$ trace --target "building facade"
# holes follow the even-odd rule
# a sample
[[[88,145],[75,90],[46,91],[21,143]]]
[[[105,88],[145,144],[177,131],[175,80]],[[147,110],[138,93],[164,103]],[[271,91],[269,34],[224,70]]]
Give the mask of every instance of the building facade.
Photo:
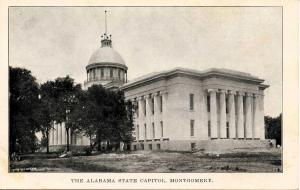
[[[111,35],[105,33],[102,37],[101,42],[101,47],[93,53],[86,68],[87,78],[84,84],[84,88],[86,89],[94,84],[100,84],[108,89],[114,90],[119,89],[124,91],[126,99],[131,101],[135,104],[134,125],[134,140],[130,146],[132,150],[155,150],[159,149],[172,150],[195,150],[208,149],[212,150],[255,147],[266,147],[269,141],[265,140],[264,117],[264,91],[268,86],[263,84],[264,80],[247,73],[224,69],[211,69],[202,71],[180,68],[150,74],[131,81],[127,83],[127,67],[121,56],[112,47]],[[54,121],[54,126],[50,133],[50,146],[54,147],[66,145],[67,139],[64,123],[57,125]],[[90,140],[82,134],[74,134],[70,131],[69,141],[71,145],[80,146],[89,146]]]
[[[124,84],[121,88],[124,92],[127,99],[134,102],[136,109],[134,117],[135,133],[135,140],[132,146],[133,150],[141,149],[148,150],[160,149],[175,150],[208,149],[259,147],[264,147],[269,143],[265,140],[264,125],[264,91],[268,86],[263,84],[263,80],[246,73],[223,69],[212,69],[202,72],[194,70],[180,68],[176,68],[171,70],[158,73],[151,74],[136,80]]]

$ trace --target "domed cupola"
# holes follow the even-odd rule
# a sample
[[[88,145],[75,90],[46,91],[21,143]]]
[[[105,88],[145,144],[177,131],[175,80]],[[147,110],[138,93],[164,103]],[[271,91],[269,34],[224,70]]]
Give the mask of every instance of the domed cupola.
[[[124,84],[127,80],[127,71],[128,69],[123,59],[118,52],[113,49],[112,44],[112,35],[107,34],[106,14],[105,10],[105,33],[101,37],[101,45],[92,55],[86,67],[87,75],[87,79],[84,84],[84,86],[86,89],[94,84],[100,84],[106,88],[110,89],[114,89],[118,88]]]

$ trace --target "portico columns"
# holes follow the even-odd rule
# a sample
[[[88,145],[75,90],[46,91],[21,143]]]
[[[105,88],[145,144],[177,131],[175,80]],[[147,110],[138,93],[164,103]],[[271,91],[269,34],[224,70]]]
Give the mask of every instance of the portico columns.
[[[245,109],[246,115],[245,113],[246,117],[245,125],[246,134],[246,138],[252,138],[252,112],[253,114],[252,107],[252,103],[253,95],[250,93],[246,93],[246,111]]]
[[[58,145],[61,145],[62,143],[62,126],[60,122],[57,126],[58,126]]]
[[[54,145],[58,145],[58,126],[56,122],[54,124]]]
[[[211,132],[211,138],[218,138],[217,120],[217,113],[216,96],[216,89],[209,89],[208,92],[210,95],[210,116]]]
[[[237,126],[237,132],[238,138],[244,138],[244,118],[243,101],[243,97],[244,93],[240,92],[237,92],[237,111],[238,115]]]
[[[66,143],[66,134],[65,123],[63,123],[61,124],[62,130],[62,144],[65,145]]]
[[[264,124],[265,126],[264,119],[264,95],[260,95],[259,98],[260,102],[259,100],[259,116],[260,120],[259,118],[260,124],[259,123],[260,132],[260,139],[263,139],[261,140],[265,139],[265,133]]]
[[[150,138],[151,140],[151,133],[152,135],[150,123],[148,121],[151,114],[152,116],[151,107],[151,95],[146,95],[146,115],[145,122],[147,126],[146,127],[146,131],[147,129],[146,133],[149,140]],[[147,139],[147,138],[145,139],[146,141]]]
[[[53,137],[53,131],[52,133],[53,129],[51,128],[48,133],[48,139],[49,145],[53,145],[53,140],[52,135]]]
[[[234,99],[235,92],[233,91],[229,91],[228,103],[229,119],[229,138],[232,138],[230,139],[236,138],[236,126],[235,115],[236,117],[235,108],[235,97]]]
[[[220,90],[220,138],[227,138],[226,121],[226,109],[225,92],[227,91],[223,90]]]
[[[253,104],[254,108],[253,109],[254,111],[253,116],[254,114],[253,123],[253,138],[260,138],[260,131],[259,124],[260,126],[259,119],[260,121],[259,110],[259,99],[258,95],[254,94]]]
[[[138,112],[139,117],[143,117],[144,116],[143,109],[144,111],[143,102],[143,97],[139,97],[138,100],[138,110],[139,114]]]
[[[166,123],[167,119],[165,119],[169,116],[167,116],[168,110],[167,111],[168,104],[167,102],[168,98],[168,94],[165,90],[164,92],[160,92],[162,100],[162,122],[163,120],[162,127],[163,127],[162,130],[163,137],[168,137],[168,124]],[[161,127],[161,124],[160,125]]]

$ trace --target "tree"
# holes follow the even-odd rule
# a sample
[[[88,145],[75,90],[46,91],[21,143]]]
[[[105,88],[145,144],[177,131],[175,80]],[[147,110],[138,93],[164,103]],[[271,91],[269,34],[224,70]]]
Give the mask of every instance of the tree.
[[[64,122],[65,122],[65,125],[67,137],[67,150],[69,150],[69,136],[72,134],[69,134],[70,128],[73,132],[74,131],[76,130],[78,125],[69,118],[75,108],[79,103],[79,101],[78,97],[81,93],[82,89],[81,90],[81,85],[75,85],[74,80],[68,76],[61,78],[57,78],[54,83],[55,88],[54,91],[54,96],[55,100],[58,105],[56,108],[55,113],[55,121],[59,123]]]
[[[56,112],[58,104],[57,104],[55,99],[56,95],[55,88],[55,83],[52,81],[48,81],[46,82],[40,86],[40,98],[38,111],[37,118],[41,127],[41,130],[44,138],[46,142],[47,152],[48,154],[49,152],[49,133],[50,131],[53,127],[53,122],[55,119]]]
[[[11,155],[14,152],[26,152],[30,150],[33,152],[36,148],[36,138],[35,133],[39,130],[39,126],[38,122],[35,118],[36,111],[38,106],[38,85],[36,81],[35,77],[32,76],[30,71],[26,69],[9,67],[9,131],[9,151]]]
[[[281,141],[282,121],[282,114],[281,114],[277,117],[273,118],[269,116],[265,116],[265,124],[266,138],[269,139],[275,139],[277,144],[281,145]]]

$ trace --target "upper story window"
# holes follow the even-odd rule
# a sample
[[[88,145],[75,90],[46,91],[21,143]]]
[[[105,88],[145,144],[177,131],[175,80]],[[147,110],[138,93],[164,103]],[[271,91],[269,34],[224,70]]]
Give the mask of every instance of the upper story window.
[[[113,70],[114,69],[110,68],[110,76],[112,79],[113,75]]]
[[[151,107],[152,115],[154,115],[154,97],[152,97],[151,100]]]
[[[194,110],[194,94],[190,94],[189,96],[190,102],[190,110]]]
[[[160,121],[161,132],[161,136],[162,138],[164,134],[163,133],[163,121]]]
[[[228,104],[228,97],[227,99],[226,97],[225,102],[226,113],[229,113]]]
[[[162,96],[159,97],[160,103],[160,112],[163,112],[163,100]]]
[[[145,117],[147,113],[146,112],[146,100],[143,101],[144,107],[143,105],[144,111],[144,115]]]
[[[190,120],[190,136],[194,136],[194,120]]]
[[[207,112],[210,112],[210,96],[207,96]]]
[[[210,139],[211,135],[211,125],[209,120],[208,122],[208,136]]]

